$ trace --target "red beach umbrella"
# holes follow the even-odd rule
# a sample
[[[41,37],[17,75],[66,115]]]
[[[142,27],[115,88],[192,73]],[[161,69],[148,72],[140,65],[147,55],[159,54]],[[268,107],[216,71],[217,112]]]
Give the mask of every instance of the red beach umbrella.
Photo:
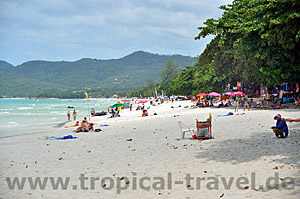
[[[196,95],[197,98],[201,97],[205,97],[209,94],[204,93],[200,93]]]
[[[142,100],[137,103],[146,103],[148,101],[146,100]]]

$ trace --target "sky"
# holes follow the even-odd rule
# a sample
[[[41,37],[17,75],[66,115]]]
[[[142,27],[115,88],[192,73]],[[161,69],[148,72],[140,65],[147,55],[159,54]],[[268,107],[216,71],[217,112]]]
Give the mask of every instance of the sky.
[[[230,4],[233,0],[83,0],[0,0],[0,60],[4,60],[14,65],[18,65],[30,60],[65,61],[74,61],[82,58],[113,59],[120,58],[139,50],[160,54],[170,55],[175,54],[194,56],[199,56],[213,37],[212,36],[199,40],[193,40],[199,33],[198,27],[203,26],[203,22],[209,18],[220,18],[223,12],[218,7],[225,4]]]

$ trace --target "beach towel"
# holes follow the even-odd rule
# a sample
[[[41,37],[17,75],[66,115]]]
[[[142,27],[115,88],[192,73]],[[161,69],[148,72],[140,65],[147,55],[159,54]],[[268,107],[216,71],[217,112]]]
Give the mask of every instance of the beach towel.
[[[227,113],[229,114],[223,115],[217,115],[220,117],[226,116],[230,116],[234,114],[231,112]]]
[[[100,127],[109,126],[108,124],[101,124]]]
[[[70,135],[66,135],[68,136],[60,137],[51,137],[46,139],[56,140],[60,140],[69,139],[73,139],[77,138],[77,137]]]

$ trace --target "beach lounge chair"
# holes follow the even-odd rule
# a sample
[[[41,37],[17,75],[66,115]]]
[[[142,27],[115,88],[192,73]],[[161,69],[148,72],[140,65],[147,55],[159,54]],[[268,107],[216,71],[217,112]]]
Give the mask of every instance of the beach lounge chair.
[[[185,125],[180,121],[178,121],[178,123],[180,127],[182,134],[182,138],[186,137],[185,136],[185,133],[187,132],[191,132],[190,133],[193,138],[194,132],[194,128],[189,125]]]

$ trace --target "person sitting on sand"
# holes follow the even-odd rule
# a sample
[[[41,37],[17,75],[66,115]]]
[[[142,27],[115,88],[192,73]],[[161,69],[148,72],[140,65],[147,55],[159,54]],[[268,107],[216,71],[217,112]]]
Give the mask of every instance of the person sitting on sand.
[[[277,109],[281,109],[282,108],[281,105],[280,101],[278,99],[275,105],[276,110]]]
[[[112,116],[111,114],[111,118],[114,117],[114,116],[116,112],[115,112],[113,108],[111,111]]]
[[[148,116],[149,114],[147,110],[143,110],[142,117]]]
[[[64,127],[66,128],[79,126],[79,121],[76,121],[77,122],[73,125],[67,126]]]
[[[205,107],[209,107],[209,102],[206,98],[205,101]]]
[[[224,106],[224,104],[222,100],[220,104],[219,104],[217,108],[223,108]]]
[[[81,126],[79,126],[76,130],[72,131],[76,133],[81,132],[88,132],[89,131],[89,127],[85,120],[83,120]]]
[[[261,109],[264,109],[264,106],[265,98],[262,98],[260,101],[260,103],[258,107]]]
[[[141,108],[141,106],[139,104],[136,109],[136,110],[140,110]]]
[[[94,124],[93,123],[89,123],[88,125],[89,129],[89,131],[94,131]]]
[[[84,117],[84,121],[88,124],[88,122],[87,117]]]
[[[285,120],[283,119],[282,118],[280,114],[276,114],[278,115],[275,115],[274,120],[277,120],[276,125],[277,126],[272,126],[271,129],[273,129],[274,133],[275,133],[276,137],[281,138],[286,138],[288,135],[288,127]]]

